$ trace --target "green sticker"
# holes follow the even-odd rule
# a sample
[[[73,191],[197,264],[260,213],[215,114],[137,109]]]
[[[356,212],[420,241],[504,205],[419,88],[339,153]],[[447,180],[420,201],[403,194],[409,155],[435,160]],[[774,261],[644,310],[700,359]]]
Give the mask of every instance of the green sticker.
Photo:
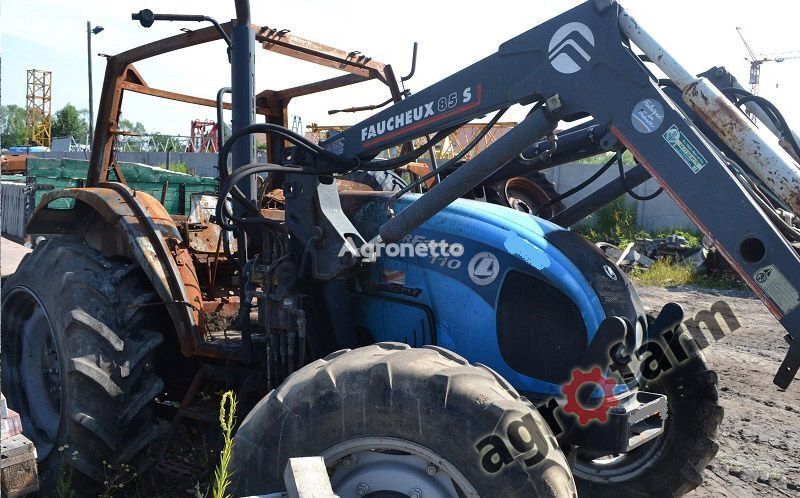
[[[680,131],[676,125],[673,125],[662,135],[666,141],[692,170],[696,175],[708,162],[686,136]]]

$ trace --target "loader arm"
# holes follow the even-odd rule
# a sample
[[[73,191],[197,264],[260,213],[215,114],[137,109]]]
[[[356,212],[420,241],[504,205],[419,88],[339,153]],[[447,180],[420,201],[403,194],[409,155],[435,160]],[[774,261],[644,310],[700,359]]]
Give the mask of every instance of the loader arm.
[[[630,150],[662,187],[710,239],[787,330],[790,350],[774,381],[783,389],[791,382],[800,364],[800,258],[791,244],[739,180],[721,151],[702,133],[675,101],[671,100],[631,46],[636,44],[680,89],[686,103],[771,190],[796,212],[800,203],[800,168],[785,151],[754,127],[711,83],[688,72],[613,0],[591,0],[502,44],[497,52],[357,124],[321,145],[335,154],[370,159],[383,150],[421,136],[432,134],[514,104],[542,102],[518,125],[382,226],[379,235],[385,241],[396,241],[489,176],[533,142],[551,133],[559,120],[569,121],[588,116],[611,132],[603,138],[606,148],[616,142]]]

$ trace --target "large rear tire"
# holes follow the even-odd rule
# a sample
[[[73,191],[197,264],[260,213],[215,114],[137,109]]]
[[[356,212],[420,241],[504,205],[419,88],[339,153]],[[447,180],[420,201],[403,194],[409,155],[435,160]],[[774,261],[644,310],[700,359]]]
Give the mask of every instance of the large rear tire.
[[[718,405],[717,374],[708,368],[700,351],[695,342],[690,339],[683,343],[688,347],[689,358],[645,385],[643,390],[667,395],[668,402],[668,415],[664,434],[627,454],[602,461],[582,458],[579,448],[572,467],[580,495],[602,498],[617,498],[621,496],[642,497],[671,497],[683,495],[702,484],[702,474],[706,466],[715,456],[719,447],[716,441],[718,429],[723,417],[723,408]]]
[[[69,472],[75,487],[93,481],[101,482],[133,460],[159,434],[149,404],[163,389],[163,382],[154,372],[153,352],[162,343],[158,307],[146,306],[158,299],[137,264],[117,258],[109,258],[82,244],[53,239],[40,243],[3,287],[2,306],[2,385],[10,407],[21,414],[26,435],[35,443],[40,461],[39,468],[46,487]],[[74,474],[64,465],[69,465],[80,473]]]
[[[538,209],[559,196],[553,183],[541,172],[536,171],[523,176],[515,177],[496,183],[494,187],[498,193],[498,204],[504,205],[513,209],[535,215],[548,220],[565,208],[560,201],[554,202],[537,213]]]
[[[290,376],[282,385],[264,398],[246,417],[235,438],[233,460],[236,497],[284,490],[282,473],[290,457],[322,455],[332,476],[333,491],[344,498],[362,496],[422,496],[427,498],[468,496],[527,497],[576,497],[571,473],[552,433],[532,405],[500,377],[485,366],[472,366],[458,355],[437,347],[414,349],[399,343],[381,343],[362,348],[340,351],[312,363]]]

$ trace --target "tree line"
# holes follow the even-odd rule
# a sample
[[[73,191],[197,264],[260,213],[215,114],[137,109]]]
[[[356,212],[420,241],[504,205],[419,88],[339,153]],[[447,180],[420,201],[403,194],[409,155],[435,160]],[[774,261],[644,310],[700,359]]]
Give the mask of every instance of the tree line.
[[[86,144],[88,135],[88,109],[78,109],[71,104],[67,104],[56,112],[52,119],[51,134],[53,138],[71,136],[79,144]],[[4,148],[27,145],[26,140],[25,118],[26,114],[25,108],[14,104],[0,107],[0,146]],[[134,134],[145,135],[147,131],[142,123],[121,119],[119,125],[120,129]]]

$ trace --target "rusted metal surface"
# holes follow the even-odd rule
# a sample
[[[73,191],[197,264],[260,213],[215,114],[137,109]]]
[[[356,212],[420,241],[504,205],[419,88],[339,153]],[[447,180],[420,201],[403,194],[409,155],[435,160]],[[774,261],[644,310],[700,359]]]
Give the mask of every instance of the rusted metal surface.
[[[800,212],[800,167],[788,153],[777,144],[778,137],[767,135],[756,127],[712,84],[705,78],[697,78],[668,53],[654,38],[625,11],[619,13],[619,25],[622,32],[654,63],[671,79],[682,92],[684,101],[691,107],[775,194],[786,203],[796,213]]]
[[[194,321],[201,338],[206,328],[205,314],[203,312],[203,303],[201,287],[189,247],[182,246],[176,239],[170,239],[171,253],[181,281],[183,285],[185,299],[188,304]]]
[[[186,228],[180,231],[186,234],[187,243],[193,252],[215,255],[219,255],[222,242],[220,238],[223,234],[221,227],[211,221],[216,208],[217,197],[213,195],[199,195],[192,195],[190,201],[190,214],[183,224]],[[231,250],[235,253],[238,241],[227,232],[223,235],[228,237]]]
[[[345,71],[366,77],[377,76],[381,79],[385,78],[385,65],[356,51],[347,52],[324,44],[290,35],[288,30],[253,25],[252,27],[256,32],[256,40],[261,43],[264,49],[317,64]]]
[[[32,156],[26,154],[3,154],[0,158],[0,170],[2,170],[3,174],[25,173],[26,169],[27,158]]]
[[[684,99],[690,106],[749,167],[768,187],[773,193],[785,202],[796,213],[800,213],[800,167],[784,149],[770,143],[770,137],[765,136],[752,122],[745,118],[737,108],[705,78],[701,78],[689,85],[684,92]]]
[[[324,80],[277,91],[278,101],[288,101],[294,98],[315,93],[326,91],[366,81],[369,79],[362,76],[350,74],[346,74]],[[258,107],[258,99],[263,95],[259,93],[256,97]]]
[[[167,99],[213,107],[217,106],[215,100],[150,87],[133,66],[135,62],[171,52],[219,40],[222,36],[213,26],[175,35],[128,50],[108,58],[103,88],[101,94],[87,184],[93,187],[108,179],[108,171],[112,158],[115,134],[119,134],[118,126],[123,94],[125,90]],[[287,126],[287,106],[293,98],[329,90],[373,79],[377,79],[387,85],[392,99],[398,101],[403,97],[391,67],[363,55],[356,51],[348,52],[288,34],[288,30],[279,30],[255,25],[251,25],[264,49],[317,64],[342,70],[349,74],[282,90],[265,90],[257,95],[257,113],[267,116],[267,121]],[[232,23],[225,23],[220,26],[230,36]]]
[[[220,238],[219,231],[220,229],[217,225],[203,224],[192,227],[188,227],[189,240],[188,241],[189,245],[194,252],[210,254],[218,254],[220,250]]]
[[[189,356],[197,353],[201,335],[201,323],[199,311],[202,307],[196,275],[180,269],[175,259],[180,255],[182,263],[187,256],[177,250],[174,256],[167,244],[177,245],[181,238],[177,228],[163,206],[154,198],[142,192],[133,193],[121,184],[106,184],[108,188],[88,188],[56,190],[45,194],[28,224],[27,231],[32,234],[68,234],[81,235],[87,244],[105,253],[126,256],[136,261],[145,273],[163,302],[168,303],[166,307],[175,325],[183,353]],[[47,204],[58,199],[73,199],[77,202],[72,210],[49,209]]]
[[[146,85],[138,84],[130,82],[122,82],[120,86],[122,89],[146,95],[182,102],[210,107],[216,107],[216,103],[214,99],[203,98],[166,90],[153,88]],[[223,107],[229,110],[231,107],[229,103],[225,103]]]
[[[119,126],[120,113],[125,91],[216,108],[216,100],[151,87],[134,66],[136,62],[178,50],[220,40],[222,35],[214,28],[209,27],[176,35],[128,50],[108,58],[103,88],[101,94],[86,189],[69,189],[52,193],[37,211],[29,227],[30,233],[73,233],[83,235],[89,244],[106,253],[130,256],[144,269],[162,300],[166,303],[176,327],[183,355],[238,359],[238,354],[229,347],[221,348],[202,341],[207,334],[207,321],[234,315],[238,307],[238,297],[234,294],[231,265],[220,251],[220,229],[205,216],[173,221],[156,199],[141,193],[134,194],[121,184],[106,184],[114,160],[113,153],[115,137],[125,133]],[[286,126],[288,122],[287,105],[295,98],[375,79],[387,84],[392,100],[399,101],[402,95],[391,67],[356,52],[349,52],[290,35],[287,31],[251,25],[264,49],[328,67],[339,69],[347,74],[281,90],[266,90],[256,95],[256,111],[270,122]],[[273,192],[265,196],[265,216],[282,221],[284,200]],[[78,202],[74,210],[50,210],[43,206],[58,198],[73,198]],[[250,24],[249,12],[237,8],[237,20],[222,25],[222,30],[230,36],[236,24]],[[281,144],[270,143],[269,151],[280,149]]]
[[[413,175],[417,178],[420,178],[428,174],[432,171],[430,166],[426,163],[414,162],[409,162],[400,169],[409,171]],[[428,188],[432,188],[436,181],[436,177],[431,177],[423,183]]]

